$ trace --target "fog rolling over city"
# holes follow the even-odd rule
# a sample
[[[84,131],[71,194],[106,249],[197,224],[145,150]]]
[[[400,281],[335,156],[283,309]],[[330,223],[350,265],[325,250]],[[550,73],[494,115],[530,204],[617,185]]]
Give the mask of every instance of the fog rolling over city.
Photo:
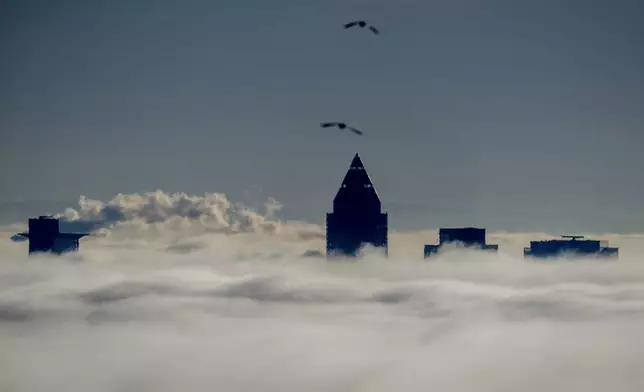
[[[641,0],[513,1],[392,0],[292,1],[0,0],[0,392],[323,392],[357,391],[384,392],[644,392],[644,183],[642,179],[644,132],[644,4]],[[619,258],[530,260],[523,257],[529,243],[562,235],[585,235],[619,249]],[[439,239],[439,228],[472,226],[497,252],[475,251]],[[327,249],[351,254],[364,242],[372,243],[354,260],[327,260]],[[77,250],[57,257],[38,251]],[[424,260],[425,244],[434,254]]]
[[[0,247],[0,389],[11,391],[202,391],[225,390],[248,391],[500,391],[640,391],[644,386],[644,352],[638,342],[644,326],[644,268],[641,263],[642,235],[606,235],[621,252],[619,261],[602,262],[594,260],[535,262],[523,260],[521,251],[527,239],[545,237],[543,233],[490,233],[490,239],[502,245],[497,255],[452,247],[431,260],[422,260],[422,243],[435,242],[437,232],[392,232],[389,260],[369,248],[357,262],[328,262],[323,258],[324,238],[321,226],[295,221],[279,221],[279,202],[269,199],[265,208],[250,209],[220,194],[195,196],[160,192],[123,195],[104,202],[81,197],[80,206],[61,212],[69,227],[92,226],[97,234],[81,241],[81,252],[61,256],[27,256],[26,243],[10,241],[11,232],[24,230],[24,222],[4,227]]]

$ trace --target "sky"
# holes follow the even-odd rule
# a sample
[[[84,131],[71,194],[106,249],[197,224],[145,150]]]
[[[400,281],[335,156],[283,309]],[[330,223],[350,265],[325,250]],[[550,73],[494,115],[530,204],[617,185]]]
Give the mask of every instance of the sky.
[[[274,197],[284,204],[284,217],[321,223],[355,152],[359,152],[387,210],[392,228],[409,229],[457,225],[475,225],[501,230],[640,232],[644,229],[643,133],[644,119],[644,28],[641,23],[644,7],[641,1],[378,0],[310,1],[72,1],[0,0],[0,202],[6,214],[28,203],[30,213],[56,204],[74,206],[81,194],[105,201],[118,194],[161,190],[194,194],[222,192],[234,199]],[[365,136],[318,128],[322,121],[345,121],[365,131]],[[343,30],[342,23],[365,18],[382,29],[380,37],[363,30]]]

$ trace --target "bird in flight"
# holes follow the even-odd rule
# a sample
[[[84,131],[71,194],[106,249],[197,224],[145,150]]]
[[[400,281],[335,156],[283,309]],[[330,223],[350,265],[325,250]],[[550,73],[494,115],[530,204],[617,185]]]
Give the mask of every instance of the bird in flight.
[[[321,127],[325,128],[332,127],[336,127],[343,130],[343,129],[347,129],[354,133],[358,135],[363,135],[363,132],[353,127],[348,126],[346,123],[340,122],[327,122],[325,123],[321,123]]]
[[[354,26],[358,26],[362,28],[363,28],[368,25],[365,21],[361,20],[357,21],[350,22],[344,25],[344,29],[350,28]],[[370,31],[377,35],[381,32],[375,27],[376,26],[370,25],[368,27]]]

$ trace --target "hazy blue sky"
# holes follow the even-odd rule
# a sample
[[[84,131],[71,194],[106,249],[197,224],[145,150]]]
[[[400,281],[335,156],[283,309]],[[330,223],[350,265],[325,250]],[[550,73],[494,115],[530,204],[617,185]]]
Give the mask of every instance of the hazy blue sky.
[[[149,191],[224,192],[236,198],[256,184],[285,204],[285,215],[321,223],[355,151],[359,151],[396,228],[410,228],[473,224],[496,229],[626,231],[644,231],[644,37],[644,1],[530,0],[265,1],[21,0],[0,2],[0,201],[55,200],[74,202],[80,194],[104,200],[119,192]],[[319,128],[319,121],[344,120],[365,130],[365,137]],[[343,23],[361,17],[381,27],[382,36],[342,29]]]

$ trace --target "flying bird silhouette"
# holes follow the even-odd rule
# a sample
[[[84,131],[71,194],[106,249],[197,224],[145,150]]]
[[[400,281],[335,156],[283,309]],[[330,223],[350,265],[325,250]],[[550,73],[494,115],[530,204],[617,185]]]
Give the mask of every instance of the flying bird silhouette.
[[[350,22],[344,25],[344,29],[350,28],[354,26],[358,26],[362,28],[366,27],[368,25],[365,21],[361,20],[357,21]],[[369,25],[368,29],[374,33],[374,34],[378,35],[380,32],[375,26],[371,25]]]
[[[363,135],[363,132],[353,127],[348,126],[346,123],[340,122],[328,122],[324,123],[321,123],[321,127],[325,128],[332,127],[336,127],[342,130],[347,129],[354,133],[358,135]]]

